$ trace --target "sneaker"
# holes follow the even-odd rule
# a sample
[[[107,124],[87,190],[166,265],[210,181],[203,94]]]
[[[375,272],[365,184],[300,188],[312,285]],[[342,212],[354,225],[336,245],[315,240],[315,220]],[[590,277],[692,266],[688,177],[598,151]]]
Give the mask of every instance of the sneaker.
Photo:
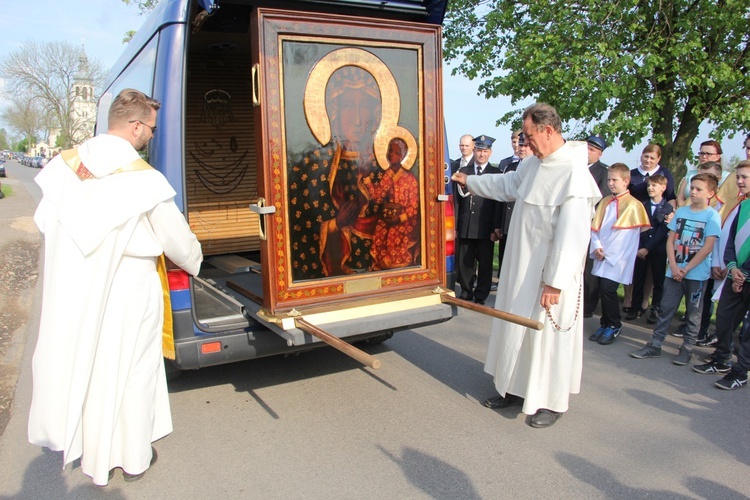
[[[686,323],[684,323],[679,326],[677,330],[674,331],[671,335],[678,338],[683,338],[686,328]]]
[[[711,363],[714,361],[715,361],[716,356],[715,352],[704,357],[703,360],[706,363]]]
[[[694,365],[692,368],[695,372],[704,374],[727,373],[731,368],[731,366],[726,364],[721,363],[715,360],[708,363],[700,365]]]
[[[589,337],[590,342],[591,341],[598,341],[604,332],[606,328],[607,327],[601,326]]]
[[[619,335],[621,331],[621,327],[617,327],[609,326],[603,332],[597,342],[601,345],[607,345],[612,344]]]
[[[718,338],[714,335],[711,335],[707,338],[699,339],[696,341],[696,345],[700,347],[711,347],[715,346],[718,342]]]
[[[637,308],[631,308],[631,310],[625,317],[626,320],[633,320],[641,317],[641,316],[645,311],[641,309]]]
[[[743,374],[733,370],[721,379],[715,382],[715,387],[725,390],[731,390],[738,389],[746,385],[748,380],[747,374],[741,375]]]
[[[652,307],[650,311],[650,313],[646,320],[648,324],[655,324],[659,321],[659,317],[657,309]]]
[[[637,359],[654,358],[661,356],[661,348],[653,346],[649,341],[643,348],[636,351],[631,352],[630,356]]]
[[[672,363],[679,366],[684,366],[688,364],[692,357],[692,351],[688,350],[685,346],[681,346],[678,354],[672,361]]]

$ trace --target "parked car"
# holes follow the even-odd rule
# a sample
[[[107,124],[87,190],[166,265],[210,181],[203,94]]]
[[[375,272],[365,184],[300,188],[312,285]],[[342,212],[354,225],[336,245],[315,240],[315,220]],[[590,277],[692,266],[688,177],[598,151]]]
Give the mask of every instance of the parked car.
[[[43,168],[43,167],[46,163],[46,158],[42,156],[34,156],[31,161],[30,167],[31,166],[34,168]]]
[[[0,160],[0,177],[6,177],[6,173],[4,164],[5,162],[4,160]]]
[[[32,162],[32,166],[35,168],[42,168],[46,165],[47,161],[48,161],[46,157],[42,156],[35,156]]]

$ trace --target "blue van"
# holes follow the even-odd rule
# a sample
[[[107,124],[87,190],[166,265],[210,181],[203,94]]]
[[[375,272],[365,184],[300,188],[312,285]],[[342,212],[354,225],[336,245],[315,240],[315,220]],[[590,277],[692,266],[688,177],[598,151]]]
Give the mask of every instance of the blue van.
[[[452,204],[446,191],[448,169],[443,137],[440,28],[447,1],[310,0],[306,1],[235,0],[161,0],[109,74],[98,108],[97,131],[107,131],[107,112],[114,97],[124,88],[138,89],[163,103],[146,160],[165,175],[178,194],[175,200],[202,244],[205,259],[199,276],[193,279],[177,268],[169,272],[176,351],[175,368],[190,369],[295,351],[330,344],[374,367],[378,365],[351,342],[381,342],[397,331],[443,322],[457,314],[452,291]]]

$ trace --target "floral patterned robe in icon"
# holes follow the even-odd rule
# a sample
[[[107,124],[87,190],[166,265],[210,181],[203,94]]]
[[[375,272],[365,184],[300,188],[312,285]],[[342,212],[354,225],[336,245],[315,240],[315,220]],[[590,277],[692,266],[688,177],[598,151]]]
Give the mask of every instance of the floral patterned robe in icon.
[[[418,255],[419,229],[419,190],[417,178],[410,172],[402,168],[394,174],[392,169],[387,170],[380,184],[364,183],[370,197],[379,203],[384,203],[384,217],[377,222],[371,252],[374,260],[373,267],[380,270],[405,267],[413,265]],[[399,222],[392,224],[385,220],[389,207],[400,212]]]
[[[360,153],[346,151],[339,145],[333,142],[305,155],[291,167],[289,179],[289,218],[291,247],[292,277],[293,281],[351,274],[372,270],[372,258],[370,253],[375,227],[380,217],[381,205],[372,200],[358,187],[361,179],[367,176],[373,184],[379,184],[384,172],[379,168],[373,155],[362,161]],[[338,227],[336,220],[339,210],[347,202],[355,202],[360,208],[354,221],[344,227]]]

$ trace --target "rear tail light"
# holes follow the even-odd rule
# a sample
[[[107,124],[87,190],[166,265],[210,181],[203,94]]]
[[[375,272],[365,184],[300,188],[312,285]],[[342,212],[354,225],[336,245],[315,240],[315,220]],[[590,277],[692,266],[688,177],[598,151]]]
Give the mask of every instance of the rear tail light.
[[[453,196],[449,194],[449,199],[444,204],[445,225],[446,235],[446,256],[452,256],[455,252],[455,224],[454,213]]]
[[[185,290],[189,289],[189,274],[183,270],[179,269],[175,270],[170,270],[167,272],[169,287],[170,291],[176,291]]]

